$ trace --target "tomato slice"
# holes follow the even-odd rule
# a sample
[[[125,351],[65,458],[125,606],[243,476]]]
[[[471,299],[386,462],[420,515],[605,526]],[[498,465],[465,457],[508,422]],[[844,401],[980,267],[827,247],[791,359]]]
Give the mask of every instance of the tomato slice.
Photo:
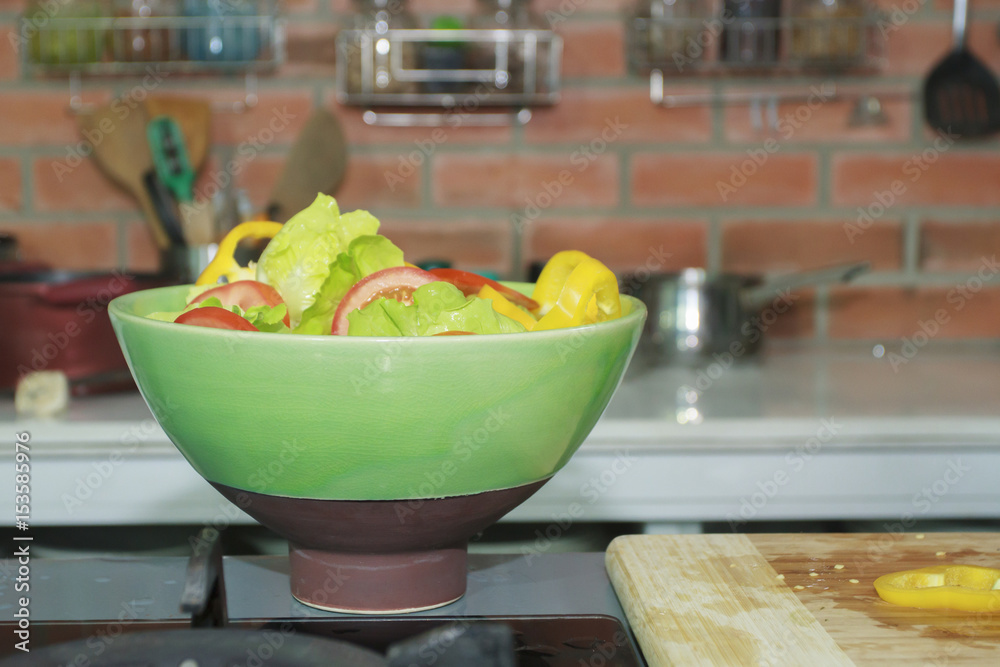
[[[213,328],[246,331],[260,331],[244,318],[228,310],[215,306],[206,306],[193,309],[183,313],[174,320],[175,323]]]
[[[540,306],[535,300],[517,291],[498,282],[471,272],[448,268],[435,268],[428,271],[439,279],[450,283],[461,289],[466,296],[476,296],[484,285],[488,285],[499,292],[510,301],[529,310],[535,310]]]
[[[384,269],[371,274],[357,282],[347,293],[339,304],[333,319],[331,331],[335,335],[347,335],[349,325],[347,314],[362,308],[378,298],[391,298],[411,306],[413,291],[423,285],[439,281],[435,275],[418,268],[404,266]]]
[[[241,280],[215,287],[204,292],[191,301],[188,305],[197,304],[208,298],[214,297],[219,299],[225,307],[238,306],[244,311],[257,306],[266,305],[272,307],[285,303],[279,293],[271,286],[255,280]],[[284,321],[286,326],[290,326],[289,316],[286,310]]]

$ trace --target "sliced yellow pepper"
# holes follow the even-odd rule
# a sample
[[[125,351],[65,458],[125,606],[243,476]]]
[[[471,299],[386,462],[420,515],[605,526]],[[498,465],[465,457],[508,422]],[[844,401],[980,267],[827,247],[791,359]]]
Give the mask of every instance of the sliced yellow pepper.
[[[234,257],[239,242],[245,239],[254,239],[273,238],[282,227],[281,223],[266,221],[251,221],[242,223],[233,228],[220,242],[215,256],[199,276],[196,281],[195,285],[206,285],[215,284],[223,276],[237,276],[245,269],[238,264]]]
[[[1000,570],[972,565],[940,565],[882,575],[874,581],[874,586],[879,596],[887,602],[902,606],[930,609],[950,609],[981,612],[1000,612]]]
[[[539,320],[533,330],[543,330],[574,326],[613,319],[621,316],[621,303],[616,276],[604,264],[586,255],[580,260],[577,251],[567,251],[573,254],[562,257],[560,252],[552,259],[560,263],[546,276],[547,265],[540,276],[533,298],[542,305],[538,312],[544,312],[554,288],[548,281],[554,281],[565,274],[566,265],[574,266],[562,284],[555,302]]]
[[[573,270],[589,256],[580,251],[570,250],[559,252],[552,256],[543,268],[537,280],[532,297],[539,305],[536,314],[540,316],[547,314],[558,300],[564,286]]]
[[[499,292],[489,285],[484,285],[477,294],[478,297],[491,300],[493,309],[497,312],[521,323],[528,331],[532,330],[536,323],[535,318],[529,313],[515,305]]]

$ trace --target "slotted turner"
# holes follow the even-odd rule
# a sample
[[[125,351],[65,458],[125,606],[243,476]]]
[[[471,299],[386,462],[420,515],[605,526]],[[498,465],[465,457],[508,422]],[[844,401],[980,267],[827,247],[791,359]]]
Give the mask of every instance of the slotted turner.
[[[993,73],[966,48],[965,41],[968,16],[968,0],[955,0],[953,22],[953,43],[951,52],[934,67],[924,85],[924,98],[925,116],[928,124],[936,130],[963,138],[982,137],[1000,130],[1000,87]]]

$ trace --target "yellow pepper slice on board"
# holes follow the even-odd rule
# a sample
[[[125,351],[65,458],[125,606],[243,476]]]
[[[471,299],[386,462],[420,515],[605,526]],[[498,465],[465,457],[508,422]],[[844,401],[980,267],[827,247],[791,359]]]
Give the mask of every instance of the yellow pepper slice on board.
[[[940,565],[888,574],[875,579],[874,586],[879,596],[887,602],[902,606],[930,609],[949,609],[980,612],[1000,612],[1000,570],[972,565]]]
[[[499,292],[489,285],[484,285],[476,295],[480,298],[488,299],[492,301],[493,309],[497,312],[521,323],[528,331],[532,330],[536,323],[535,319],[532,315],[515,305]]]
[[[547,264],[540,277],[533,298],[542,305],[538,312],[544,312],[553,288],[545,281],[554,280],[564,274],[566,265],[573,265],[562,285],[555,302],[539,320],[533,329],[535,331],[574,326],[613,319],[621,316],[621,303],[617,279],[613,272],[597,260],[585,255],[581,259],[575,254],[560,258],[563,253],[558,253],[552,258],[559,263],[546,277]],[[580,251],[566,251],[573,254]]]
[[[235,259],[234,254],[240,241],[247,239],[273,238],[282,227],[281,223],[266,221],[251,221],[239,224],[227,233],[219,244],[216,255],[195,281],[195,285],[208,285],[215,284],[223,276],[234,274],[242,269]]]

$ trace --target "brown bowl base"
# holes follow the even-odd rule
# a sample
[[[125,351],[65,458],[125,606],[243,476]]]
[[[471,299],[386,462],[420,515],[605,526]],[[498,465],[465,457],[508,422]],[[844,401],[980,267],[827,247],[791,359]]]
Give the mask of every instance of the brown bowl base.
[[[371,554],[337,553],[300,548],[290,545],[291,591],[295,598],[306,605],[329,611],[369,614],[393,614],[414,612],[443,606],[462,598],[466,589],[466,564],[467,546],[464,542],[451,548],[394,554]]]
[[[466,557],[468,540],[532,496],[548,479],[520,486],[468,495],[411,500],[362,501],[295,498],[258,493],[214,483],[215,489],[256,520],[290,541],[291,594],[302,603],[325,610],[372,614],[404,613],[443,606],[463,597],[467,579]]]

